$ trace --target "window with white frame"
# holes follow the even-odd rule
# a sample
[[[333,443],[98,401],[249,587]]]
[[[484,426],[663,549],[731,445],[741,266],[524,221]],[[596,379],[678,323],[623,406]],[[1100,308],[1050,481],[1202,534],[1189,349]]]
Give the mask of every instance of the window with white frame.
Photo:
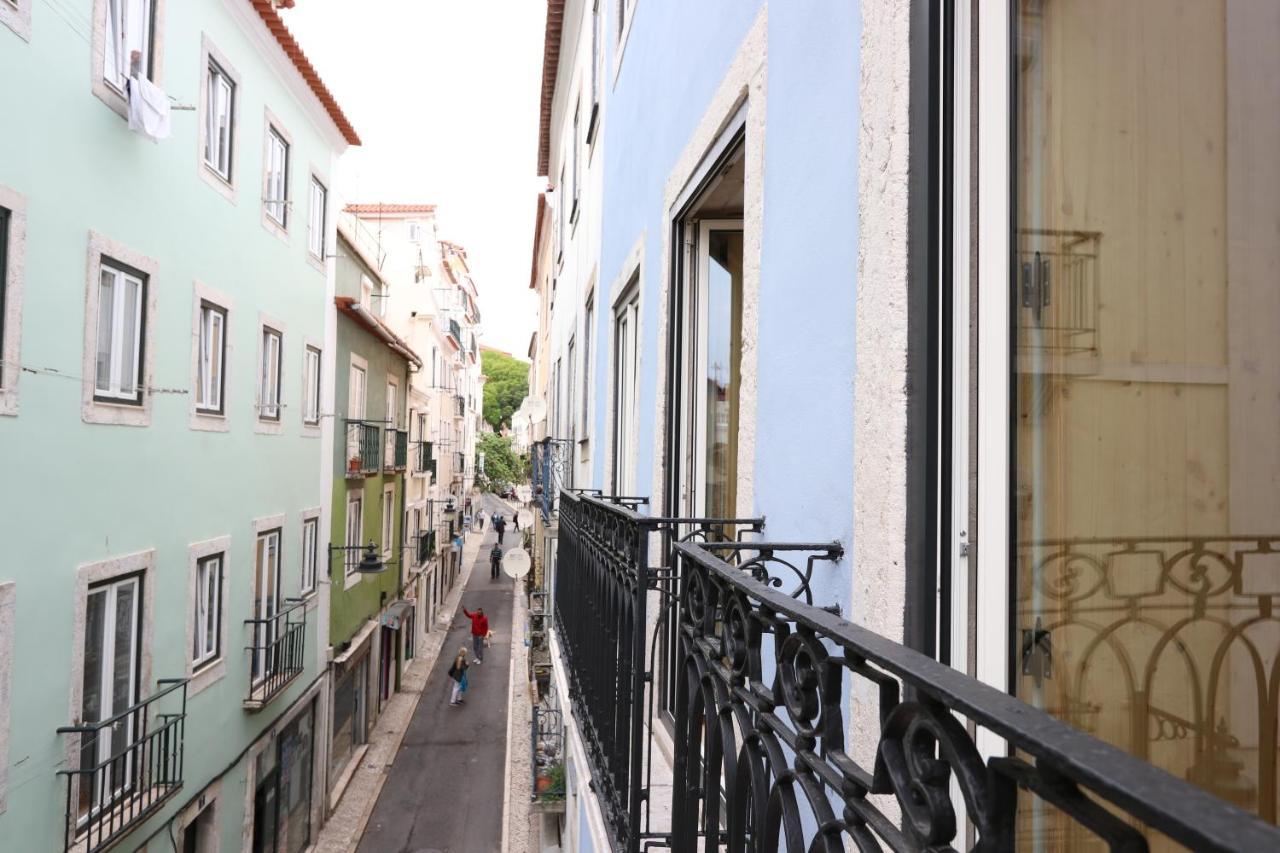
[[[422,227],[420,222],[416,220],[409,220],[406,222],[409,241],[415,243],[421,242],[422,237]]]
[[[279,421],[281,400],[281,358],[282,340],[281,333],[265,325],[262,330],[260,383],[259,388],[259,418]]]
[[[282,228],[288,228],[288,201],[289,144],[279,130],[269,124],[268,128],[265,167],[264,203],[266,215]]]
[[[208,77],[206,89],[204,163],[224,180],[230,183],[232,179],[232,128],[235,93],[235,82],[214,60],[210,59],[207,70]]]
[[[575,341],[571,338],[567,347],[567,363],[568,371],[566,379],[566,413],[568,430],[566,437],[571,441],[576,438],[576,423],[577,413],[575,407],[576,364]]]
[[[572,202],[570,216],[571,222],[576,223],[578,214],[580,191],[580,159],[579,150],[581,146],[579,137],[580,125],[581,99],[576,103],[573,119],[571,144],[572,152]]]
[[[105,11],[102,72],[104,80],[123,94],[128,78],[135,75],[148,79],[152,78],[154,59],[154,0],[105,0],[103,7]]]
[[[359,548],[363,534],[363,508],[362,493],[358,490],[349,493],[346,508],[345,543],[347,547],[344,553],[345,572],[348,576],[355,572],[361,559],[361,553]]]
[[[595,297],[593,292],[586,302],[584,314],[583,341],[582,353],[583,359],[581,403],[582,440],[589,436],[590,401],[592,365],[592,339],[594,319],[594,303]]]
[[[318,571],[319,525],[319,517],[303,519],[302,530],[302,557],[300,590],[304,595],[316,590]]]
[[[95,398],[112,402],[140,403],[142,399],[142,346],[144,334],[147,275],[103,256],[101,263],[96,331]]]
[[[319,408],[321,385],[321,351],[313,346],[307,346],[305,350],[303,405],[303,422],[310,425],[318,424],[320,415]]]
[[[394,502],[394,486],[387,486],[383,494],[382,517],[382,555],[384,561],[389,561],[392,557],[394,542],[393,536],[395,515]]]
[[[308,245],[310,253],[319,260],[324,260],[325,254],[325,243],[327,188],[317,179],[313,176],[310,183],[309,218],[309,240]]]
[[[639,303],[638,278],[633,278],[626,294],[619,302],[614,312],[613,412],[612,488],[616,494],[631,494],[635,489],[633,460],[634,428],[637,411],[637,382]]]
[[[205,557],[197,561],[196,570],[192,659],[193,669],[199,669],[215,661],[221,656],[220,633],[222,603],[222,584],[225,554],[217,553]]]
[[[207,301],[202,301],[199,318],[199,347],[197,359],[197,373],[196,402],[197,410],[203,413],[223,413],[223,402],[226,335],[226,310]]]
[[[600,5],[601,0],[594,0],[592,7],[591,33],[592,37],[591,70],[591,104],[586,133],[585,142],[589,145],[593,143],[595,139],[599,116],[600,97],[599,92],[599,67],[601,62],[600,35],[601,24]]]

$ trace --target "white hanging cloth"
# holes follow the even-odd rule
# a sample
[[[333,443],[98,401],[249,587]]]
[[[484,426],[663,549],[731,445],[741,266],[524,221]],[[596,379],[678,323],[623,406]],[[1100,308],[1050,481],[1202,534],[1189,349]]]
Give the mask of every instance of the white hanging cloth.
[[[144,77],[134,76],[128,82],[129,128],[156,142],[169,137],[171,132],[170,111],[170,102],[166,94],[149,80]]]

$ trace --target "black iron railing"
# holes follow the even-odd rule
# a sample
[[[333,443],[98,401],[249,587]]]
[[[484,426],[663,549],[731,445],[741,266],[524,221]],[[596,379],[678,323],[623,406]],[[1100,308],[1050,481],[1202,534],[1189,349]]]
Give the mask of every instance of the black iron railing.
[[[535,704],[532,710],[531,740],[533,788],[532,798],[534,802],[543,804],[563,803],[565,796],[564,734],[562,712],[554,708],[545,708]]]
[[[447,332],[455,341],[460,350],[463,348],[463,340],[460,325],[455,319],[449,319],[447,323]]]
[[[93,853],[111,846],[142,822],[183,786],[187,678],[157,680],[157,693],[103,721],[58,728],[56,733],[76,738],[70,749],[79,759],[78,769],[57,771],[66,779],[66,820],[63,849]]]
[[[677,851],[731,849],[843,850],[847,844],[859,849],[947,849],[965,833],[961,814],[974,825],[978,849],[1147,849],[1146,827],[1194,850],[1280,850],[1280,829],[975,679],[782,591],[723,559],[716,545],[675,544],[675,568],[679,578],[680,671],[678,675],[671,849]],[[869,729],[879,735],[873,764],[860,763],[845,746],[848,732]],[[983,757],[961,718],[1009,744],[995,757]],[[885,801],[867,795],[886,795],[902,815],[883,810]],[[847,718],[851,694],[858,717]]]
[[[379,471],[380,450],[379,445],[379,424],[358,420],[346,420],[348,466],[345,474],[349,477],[359,477]]]
[[[531,484],[533,501],[537,504],[545,521],[549,522],[558,510],[558,501],[561,490],[572,488],[572,466],[569,461],[573,442],[567,439],[558,439],[548,437],[533,443],[530,448],[531,458]]]
[[[429,559],[435,555],[436,549],[436,532],[433,530],[418,534],[416,544],[416,562],[420,566],[426,563]]]
[[[278,613],[267,618],[244,620],[250,631],[250,644],[247,648],[250,660],[250,683],[245,705],[250,711],[263,708],[305,669],[305,646],[306,608],[303,599],[288,599],[284,608]]]
[[[433,454],[433,442],[419,441],[417,449],[417,460],[416,471],[429,473],[434,477],[436,474],[436,461]]]
[[[407,466],[408,450],[408,432],[404,430],[394,430],[394,469],[401,471],[405,470]]]
[[[460,418],[465,417],[466,399],[464,395],[455,395],[454,399],[455,417]]]
[[[649,732],[655,707],[655,667],[664,653],[657,640],[665,634],[669,607],[660,607],[651,637],[648,617],[649,597],[655,593],[658,601],[674,599],[674,574],[660,566],[653,569],[648,555],[652,539],[665,554],[667,543],[687,539],[727,540],[763,529],[763,519],[681,519],[644,516],[636,512],[645,499],[602,497],[597,494],[565,492],[559,498],[559,544],[553,591],[557,631],[570,691],[570,703],[583,739],[603,815],[618,849],[635,851],[648,825],[647,802],[651,785]]]

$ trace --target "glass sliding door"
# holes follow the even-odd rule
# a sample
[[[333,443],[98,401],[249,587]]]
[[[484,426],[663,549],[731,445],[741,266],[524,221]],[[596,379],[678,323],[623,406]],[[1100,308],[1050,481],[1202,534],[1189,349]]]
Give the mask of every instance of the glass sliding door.
[[[253,594],[254,646],[251,663],[252,678],[256,682],[274,673],[277,667],[276,653],[277,627],[275,617],[279,611],[280,599],[279,585],[280,569],[280,530],[274,530],[259,535],[256,542],[252,596]]]
[[[1270,821],[1277,821],[1277,719],[1280,715],[1280,621],[1271,611],[1280,573],[1280,222],[1280,5],[1244,0],[1136,0],[1120,4],[1088,0],[1012,0],[1005,59],[977,58],[982,108],[1002,114],[979,116],[978,167],[977,452],[980,561],[975,626],[978,671],[1019,698]],[[1094,849],[1100,842],[1027,800],[1019,816],[1019,845],[1045,850]]]

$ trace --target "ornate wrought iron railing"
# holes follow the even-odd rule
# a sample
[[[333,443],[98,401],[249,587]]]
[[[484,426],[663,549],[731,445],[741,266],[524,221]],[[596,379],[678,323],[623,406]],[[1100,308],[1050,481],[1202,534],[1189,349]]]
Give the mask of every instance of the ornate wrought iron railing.
[[[378,472],[380,456],[379,437],[379,424],[356,420],[346,420],[348,462],[346,476],[357,478]]]
[[[648,517],[636,511],[647,502],[643,498],[603,497],[596,493],[561,493],[558,555],[553,594],[559,644],[569,685],[569,701],[583,737],[604,819],[619,849],[637,850],[642,837],[652,837],[647,806],[652,780],[650,730],[655,709],[654,672],[664,652],[657,645],[674,602],[675,576],[667,567],[650,564],[650,545],[667,554],[667,544],[685,539],[719,541],[733,549],[733,537],[762,531],[764,519],[691,519]],[[651,597],[657,610],[652,631],[649,620]]]
[[[538,506],[545,522],[549,522],[558,510],[560,490],[572,488],[572,466],[569,459],[573,443],[567,439],[559,439],[548,437],[533,443],[530,448],[531,458],[531,486],[533,502]]]
[[[187,678],[157,680],[157,691],[137,704],[101,721],[57,728],[57,734],[76,737],[72,747],[79,757],[78,768],[56,772],[66,779],[66,819],[63,850],[90,853],[108,848],[142,822],[183,786]]]
[[[250,644],[246,648],[250,661],[250,684],[244,707],[251,711],[261,710],[305,669],[305,645],[306,607],[303,599],[287,599],[285,607],[278,613],[267,618],[244,620],[250,631]]]
[[[1146,850],[1145,827],[1195,850],[1280,850],[1280,829],[1004,693],[777,588],[717,555],[715,546],[678,542],[673,548],[679,581],[680,667],[676,702],[673,808],[670,846],[673,851],[768,849],[842,851],[848,844],[860,850],[949,849],[965,833],[962,814],[975,826],[977,850],[1010,850],[1020,848]],[[862,730],[879,731],[873,764],[860,763],[845,745],[853,712]],[[1009,744],[1009,753],[984,759],[960,717]]]

